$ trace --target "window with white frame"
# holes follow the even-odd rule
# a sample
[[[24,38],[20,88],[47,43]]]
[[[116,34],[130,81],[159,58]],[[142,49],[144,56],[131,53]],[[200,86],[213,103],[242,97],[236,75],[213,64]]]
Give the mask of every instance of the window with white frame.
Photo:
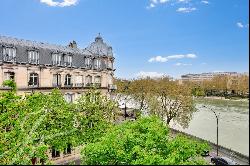
[[[28,62],[34,64],[38,64],[39,62],[39,52],[37,51],[28,51]]]
[[[28,85],[31,86],[38,86],[39,82],[38,74],[36,73],[31,73],[29,79]]]
[[[16,48],[12,47],[4,47],[3,50],[4,61],[15,61],[16,55]]]
[[[94,68],[96,69],[100,69],[101,65],[101,63],[100,59],[94,59]]]
[[[62,65],[62,55],[58,53],[54,53],[53,55],[52,53],[52,64],[55,65]]]
[[[86,84],[89,85],[92,83],[92,76],[88,75],[86,78]]]
[[[67,86],[71,86],[72,84],[71,79],[72,79],[70,74],[67,74],[65,77],[65,81],[64,85]]]
[[[54,87],[61,86],[61,75],[59,74],[53,74],[53,85]]]
[[[7,80],[14,80],[15,76],[15,73],[13,72],[4,72],[4,79]]]
[[[85,65],[89,67],[91,67],[91,62],[92,64],[91,58],[85,58]]]
[[[70,55],[65,55],[64,58],[64,62],[65,66],[72,66],[72,56]]]

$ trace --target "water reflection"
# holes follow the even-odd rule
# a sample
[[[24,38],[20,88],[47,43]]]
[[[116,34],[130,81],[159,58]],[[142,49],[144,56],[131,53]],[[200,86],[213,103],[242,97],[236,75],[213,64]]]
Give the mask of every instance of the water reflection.
[[[193,118],[190,123],[188,128],[184,129],[176,123],[172,122],[170,124],[171,127],[185,132],[199,137],[210,141],[216,143],[216,118],[214,114],[210,109],[213,109],[219,116],[219,144],[249,156],[249,103],[247,102],[242,104],[240,103],[238,107],[237,104],[233,103],[229,104],[225,102],[223,103],[225,104],[209,103],[205,101],[196,103],[196,107],[198,110],[193,116]],[[204,105],[205,105],[210,108],[205,108]]]

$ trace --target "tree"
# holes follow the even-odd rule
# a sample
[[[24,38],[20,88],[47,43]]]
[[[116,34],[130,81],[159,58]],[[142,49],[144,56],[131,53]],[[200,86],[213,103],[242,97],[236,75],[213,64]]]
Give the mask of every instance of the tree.
[[[77,100],[77,101],[74,108],[77,112],[78,113],[75,119],[76,124],[77,128],[77,134],[79,138],[78,141],[82,144],[97,141],[106,131],[109,127],[114,121],[116,117],[117,111],[117,104],[114,102],[110,100],[105,96],[101,95],[100,91],[95,90],[91,90]]]
[[[58,151],[62,151],[70,145],[73,147],[77,147],[89,142],[93,142],[103,135],[103,133],[113,121],[115,114],[114,110],[117,105],[100,94],[100,92],[92,90],[83,95],[76,104],[66,102],[60,91],[56,89],[49,94],[36,93],[29,95],[22,99],[13,91],[4,92],[0,94],[0,102],[2,106],[0,117],[0,164],[25,164],[29,165],[38,158],[42,159],[46,163],[48,163],[48,154],[46,153],[48,149],[53,148]]]
[[[192,114],[195,110],[193,103],[192,95],[192,91],[189,87],[185,85],[181,85],[174,81],[171,81],[167,78],[157,79],[157,85],[155,89],[155,95],[150,99],[153,101],[155,108],[151,109],[151,113],[159,116],[162,120],[166,120],[166,123],[169,124],[172,119],[176,121],[181,125],[184,127],[187,127],[189,122],[192,118]]]
[[[122,124],[112,127],[106,135],[101,138],[99,142],[97,142],[86,145],[86,147],[82,149],[81,153],[83,164],[94,165],[166,165],[171,164],[171,165],[204,164],[208,164],[200,157],[203,151],[209,149],[208,145],[205,143],[200,143],[182,136],[178,136],[172,140],[169,136],[169,130],[165,123],[162,122],[159,118],[155,117],[146,117],[133,122],[126,122]]]

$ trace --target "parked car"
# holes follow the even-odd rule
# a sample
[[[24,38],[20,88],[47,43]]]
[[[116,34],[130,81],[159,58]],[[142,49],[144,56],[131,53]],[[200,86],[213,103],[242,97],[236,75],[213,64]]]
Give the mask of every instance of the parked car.
[[[212,157],[211,160],[212,163],[216,165],[238,165],[236,162],[229,158],[225,157]]]

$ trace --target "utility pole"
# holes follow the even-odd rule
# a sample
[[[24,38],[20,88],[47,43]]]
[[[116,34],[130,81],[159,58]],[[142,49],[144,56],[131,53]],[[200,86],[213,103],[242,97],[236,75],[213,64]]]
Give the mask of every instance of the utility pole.
[[[218,128],[219,124],[219,116],[214,112],[216,111],[213,111],[210,107],[210,110],[214,113],[216,118],[216,123],[217,127],[216,130],[217,128],[216,133],[216,141],[217,147],[216,152],[217,150],[217,157],[218,155],[218,150],[219,152],[218,148],[219,150],[218,138],[219,132]],[[202,106],[206,108],[208,107],[204,106]]]

